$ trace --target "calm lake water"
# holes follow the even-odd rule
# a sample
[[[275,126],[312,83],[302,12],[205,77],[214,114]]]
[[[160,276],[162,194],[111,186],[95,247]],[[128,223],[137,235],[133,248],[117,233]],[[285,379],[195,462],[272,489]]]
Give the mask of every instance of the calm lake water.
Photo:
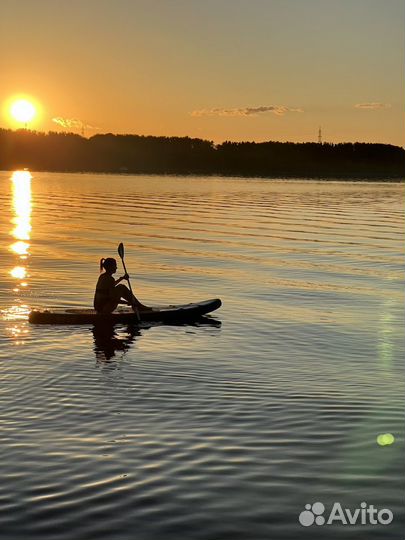
[[[404,319],[404,184],[262,180],[258,179],[96,175],[0,172],[0,177],[0,312],[0,458],[0,538],[10,540],[166,540],[401,539],[404,531]],[[101,335],[90,326],[57,327],[29,325],[26,318],[30,307],[91,306],[100,257],[115,256],[120,241],[125,243],[127,267],[141,301],[151,304],[176,303],[220,297],[224,305],[207,324],[188,326],[117,327]],[[301,525],[297,519],[307,503],[323,502],[326,518],[335,501],[354,512],[362,502],[394,512],[391,525]],[[378,445],[377,436],[390,433],[394,444]]]

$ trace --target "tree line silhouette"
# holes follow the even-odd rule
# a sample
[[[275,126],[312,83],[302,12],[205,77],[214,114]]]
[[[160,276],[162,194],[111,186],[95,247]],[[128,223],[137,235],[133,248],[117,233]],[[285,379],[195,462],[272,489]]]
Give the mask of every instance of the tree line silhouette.
[[[405,178],[405,149],[392,145],[364,143],[332,143],[250,142],[226,142],[216,145],[211,141],[187,137],[164,137],[129,135],[100,134],[87,138],[73,133],[39,132],[23,129],[15,130],[0,129],[0,170],[27,168],[33,170],[84,172],[170,174],[211,174],[245,176],[282,177],[302,176],[306,177],[349,178]]]

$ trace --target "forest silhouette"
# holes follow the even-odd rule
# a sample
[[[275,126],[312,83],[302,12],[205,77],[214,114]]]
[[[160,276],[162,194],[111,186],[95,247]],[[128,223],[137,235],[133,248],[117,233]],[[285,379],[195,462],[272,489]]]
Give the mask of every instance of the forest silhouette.
[[[0,129],[0,170],[27,168],[32,170],[72,172],[135,173],[160,174],[207,174],[272,177],[359,178],[405,178],[405,149],[393,145],[366,143],[333,143],[251,142],[226,142],[216,145],[211,141],[187,137],[166,137],[131,135],[98,134],[88,138],[73,133],[39,132],[25,129],[15,130]]]

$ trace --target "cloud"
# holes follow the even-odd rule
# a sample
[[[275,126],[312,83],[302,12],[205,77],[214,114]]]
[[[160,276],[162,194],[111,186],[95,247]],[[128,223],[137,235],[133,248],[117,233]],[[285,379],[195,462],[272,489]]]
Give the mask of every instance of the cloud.
[[[100,129],[100,128],[87,124],[80,120],[75,118],[74,118],[53,117],[52,120],[55,123],[66,129],[89,129],[96,130]]]
[[[261,106],[257,107],[231,108],[228,109],[224,108],[203,109],[192,111],[191,116],[195,117],[212,116],[239,117],[256,116],[263,113],[270,113],[281,116],[288,112],[303,112],[303,110],[299,108],[292,108],[284,106]]]
[[[354,106],[355,108],[373,110],[377,110],[391,108],[391,104],[387,104],[375,102],[371,102],[373,103],[365,103],[357,104]]]

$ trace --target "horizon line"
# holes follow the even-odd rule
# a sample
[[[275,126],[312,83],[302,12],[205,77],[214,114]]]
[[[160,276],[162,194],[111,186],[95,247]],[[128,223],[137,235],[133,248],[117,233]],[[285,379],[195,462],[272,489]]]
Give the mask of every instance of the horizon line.
[[[259,141],[255,140],[236,140],[225,139],[220,142],[214,142],[213,140],[199,137],[195,137],[188,135],[157,135],[133,133],[116,133],[109,131],[102,133],[97,133],[88,137],[81,133],[77,133],[73,131],[58,131],[48,130],[48,131],[26,128],[27,127],[13,128],[9,128],[0,126],[0,130],[15,132],[27,132],[48,135],[52,133],[60,135],[73,135],[81,138],[87,140],[97,136],[104,136],[108,135],[119,136],[126,136],[159,138],[176,139],[185,139],[187,138],[210,142],[215,146],[218,146],[225,143],[250,143],[259,144],[271,142],[282,144],[319,144],[320,146],[344,144],[365,144],[391,146],[404,149],[405,151],[405,147],[398,144],[379,142],[351,141],[350,140],[342,142],[322,141],[321,143],[316,140],[300,141],[284,141],[272,139]]]

